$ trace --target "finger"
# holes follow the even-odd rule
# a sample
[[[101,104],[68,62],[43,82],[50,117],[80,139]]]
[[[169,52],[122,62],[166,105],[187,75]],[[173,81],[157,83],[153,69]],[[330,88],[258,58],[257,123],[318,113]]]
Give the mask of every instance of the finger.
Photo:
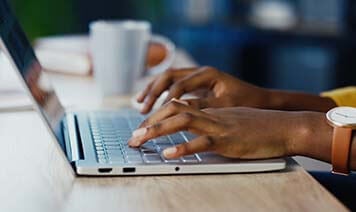
[[[187,112],[185,112],[166,119],[153,125],[149,126],[145,128],[141,128],[137,130],[133,133],[133,136],[128,143],[130,146],[137,147],[150,140],[151,139],[175,133],[181,131],[189,131],[200,134],[210,134],[217,131],[218,127],[216,123],[210,119],[203,117]]]
[[[164,76],[159,77],[153,84],[150,89],[147,93],[144,100],[144,105],[141,111],[141,113],[145,114],[149,113],[152,109],[155,103],[159,97],[164,91],[168,89],[171,84],[173,83],[168,75],[164,75]]]
[[[137,97],[137,102],[142,103],[151,89],[156,79],[155,79],[151,81],[145,88]]]
[[[172,99],[173,100],[166,104],[141,123],[139,127],[140,128],[152,125],[158,122],[167,118],[179,114],[177,113],[188,112],[202,116],[206,116],[206,114],[189,106],[187,102],[182,100]]]
[[[142,101],[144,101],[144,105],[141,111],[141,113],[146,114],[151,111],[153,106],[160,95],[166,90],[176,81],[181,78],[182,78],[187,75],[194,71],[196,69],[190,68],[192,69],[183,69],[175,70],[177,69],[172,69],[166,72],[159,77],[154,81],[152,85],[145,94]]]
[[[181,100],[187,102],[190,106],[197,109],[216,108],[226,107],[226,105],[229,105],[229,101],[228,103],[225,98],[221,97],[217,98],[218,97],[210,97],[206,98],[190,99],[185,99]]]
[[[191,99],[185,99],[181,101],[185,101],[188,105],[192,107],[192,108],[201,109],[212,107],[213,107],[214,103],[214,102],[218,101],[218,99],[214,97],[209,97],[211,98]]]
[[[181,157],[187,155],[204,152],[211,152],[216,151],[214,150],[218,148],[218,145],[222,145],[220,141],[219,143],[219,138],[218,137],[208,136],[201,136],[187,143],[181,144],[174,147],[168,148],[163,151],[163,156],[168,159],[172,159]]]
[[[197,71],[179,80],[172,85],[169,90],[169,93],[164,103],[168,102],[169,101],[173,98],[175,98],[179,99],[183,94],[188,93],[201,88],[210,87],[214,81],[215,75],[215,71],[212,69],[208,67],[205,67],[201,68]]]

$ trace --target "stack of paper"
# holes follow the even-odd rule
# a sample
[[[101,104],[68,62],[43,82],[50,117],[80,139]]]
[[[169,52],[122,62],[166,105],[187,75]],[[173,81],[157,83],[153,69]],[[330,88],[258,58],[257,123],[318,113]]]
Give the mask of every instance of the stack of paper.
[[[56,37],[50,37],[42,38],[38,39],[35,43],[36,54],[44,69],[48,71],[66,74],[79,75],[89,75],[92,70],[92,65],[89,54],[89,43],[88,36],[60,36]]]

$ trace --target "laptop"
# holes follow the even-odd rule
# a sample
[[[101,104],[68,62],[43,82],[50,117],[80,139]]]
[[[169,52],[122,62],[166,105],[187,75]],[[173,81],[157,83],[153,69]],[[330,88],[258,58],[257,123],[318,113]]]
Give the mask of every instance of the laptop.
[[[146,175],[227,173],[264,172],[281,170],[286,167],[285,159],[253,160],[249,161],[225,158],[212,153],[195,154],[172,160],[166,160],[161,154],[164,149],[193,139],[196,136],[188,132],[181,132],[151,140],[139,148],[130,148],[127,143],[133,130],[144,120],[144,116],[132,109],[124,109],[113,111],[66,112],[59,100],[47,74],[43,71],[40,63],[37,59],[33,49],[6,0],[0,0],[0,43],[2,51],[8,56],[35,105],[38,112],[42,118],[58,147],[77,175],[101,176],[114,175]]]

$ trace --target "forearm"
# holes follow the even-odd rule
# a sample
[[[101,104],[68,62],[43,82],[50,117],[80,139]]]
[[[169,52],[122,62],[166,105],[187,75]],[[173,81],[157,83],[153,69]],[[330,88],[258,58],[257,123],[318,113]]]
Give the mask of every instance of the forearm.
[[[350,166],[352,170],[356,170],[356,134],[354,131],[353,136],[352,142],[350,150],[350,156],[349,160],[350,162]]]
[[[269,106],[268,104],[269,109],[286,110],[305,110],[322,112],[326,112],[332,108],[337,106],[335,102],[331,99],[326,97],[321,97],[316,95],[294,92],[290,92],[274,90],[269,90]]]
[[[331,150],[332,142],[333,128],[328,124],[326,119],[325,114],[321,113],[311,112],[301,112],[296,121],[299,127],[296,127],[295,137],[289,139],[292,141],[290,145],[294,156],[295,155],[300,155],[309,157],[331,163]],[[352,145],[350,151],[350,166],[351,170],[356,170],[356,133],[354,132]]]

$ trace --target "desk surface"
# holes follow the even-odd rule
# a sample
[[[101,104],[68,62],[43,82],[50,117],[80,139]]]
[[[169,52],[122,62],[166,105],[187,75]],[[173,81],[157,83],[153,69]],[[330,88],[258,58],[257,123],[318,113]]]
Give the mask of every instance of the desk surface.
[[[0,211],[144,211],[195,211],[317,211],[342,211],[347,210],[340,203],[299,166],[289,159],[288,169],[282,172],[253,174],[205,175],[170,176],[126,177],[108,177],[104,178],[86,177],[75,177],[55,146],[53,141],[39,117],[35,112],[14,113],[0,114],[0,140],[2,144],[2,153],[0,157],[2,168],[0,175],[1,188],[0,193],[1,202]]]
[[[0,155],[1,166],[0,179],[1,186],[0,193],[1,202],[0,211],[103,211],[268,211],[345,211],[344,206],[339,202],[297,164],[291,158],[288,162],[288,169],[282,172],[251,174],[164,176],[132,177],[108,177],[104,178],[86,177],[75,177],[67,163],[62,157],[56,146],[37,113],[30,111],[28,112],[6,113],[0,113],[0,137],[2,153]],[[126,98],[116,98],[100,101],[92,79],[54,76],[53,81],[65,106],[75,109],[80,108],[97,109],[103,106],[119,107],[128,103]]]

